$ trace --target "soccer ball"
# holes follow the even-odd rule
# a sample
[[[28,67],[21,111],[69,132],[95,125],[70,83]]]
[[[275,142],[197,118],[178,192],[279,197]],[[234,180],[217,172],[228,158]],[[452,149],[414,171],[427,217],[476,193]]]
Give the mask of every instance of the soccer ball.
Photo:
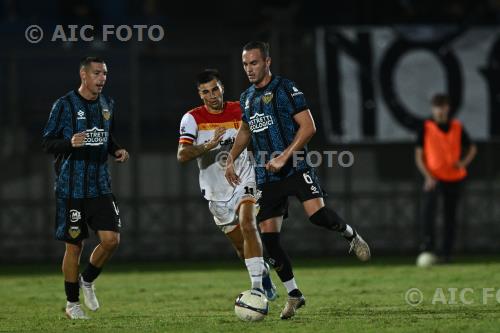
[[[431,252],[422,252],[417,258],[416,265],[419,267],[429,267],[437,263],[438,259],[436,255]]]
[[[238,318],[244,321],[258,321],[263,320],[268,313],[269,306],[268,301],[265,295],[257,290],[246,290],[239,294],[235,301],[235,313]]]

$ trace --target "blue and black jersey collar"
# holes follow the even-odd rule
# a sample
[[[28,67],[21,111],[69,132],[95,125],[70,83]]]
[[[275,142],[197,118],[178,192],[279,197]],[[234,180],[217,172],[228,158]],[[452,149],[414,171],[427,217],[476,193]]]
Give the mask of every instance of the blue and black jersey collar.
[[[78,96],[80,100],[84,103],[91,104],[95,104],[99,102],[100,96],[100,95],[94,100],[89,100],[85,98],[79,93],[78,89],[73,90],[76,96]]]
[[[261,92],[266,90],[270,85],[272,85],[275,80],[275,79],[279,78],[277,76],[273,76],[272,74],[271,79],[265,86],[259,88],[254,85],[255,92],[256,91]]]

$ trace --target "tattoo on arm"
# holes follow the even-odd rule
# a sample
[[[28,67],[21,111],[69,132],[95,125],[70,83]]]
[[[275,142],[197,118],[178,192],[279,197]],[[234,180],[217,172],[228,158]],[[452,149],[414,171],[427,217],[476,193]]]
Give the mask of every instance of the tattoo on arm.
[[[182,162],[186,162],[196,158],[202,155],[208,151],[209,151],[206,146],[205,144],[196,145],[192,145],[180,144],[178,148],[178,150],[177,157],[178,155],[178,160]]]

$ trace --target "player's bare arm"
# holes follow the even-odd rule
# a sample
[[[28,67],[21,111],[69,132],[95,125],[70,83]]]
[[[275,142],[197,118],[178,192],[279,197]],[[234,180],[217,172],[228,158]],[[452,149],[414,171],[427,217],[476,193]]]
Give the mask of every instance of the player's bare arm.
[[[464,155],[464,158],[458,162],[457,163],[456,167],[459,168],[467,168],[467,167],[472,161],[475,157],[477,153],[477,147],[475,144],[471,144],[467,149]]]
[[[245,149],[246,149],[251,139],[251,134],[250,129],[247,123],[243,121],[241,126],[235,138],[235,141],[230,152],[227,160],[225,177],[232,186],[236,186],[240,183],[240,179],[234,170],[234,166],[233,161],[235,161],[243,151]]]
[[[281,154],[274,158],[269,161],[266,165],[266,170],[273,172],[279,172],[293,154],[294,152],[302,150],[316,132],[316,128],[313,117],[308,109],[295,115],[294,118],[295,122],[300,126],[291,144]]]
[[[235,141],[230,151],[229,155],[229,159],[232,161],[236,160],[239,156],[247,147],[251,139],[251,134],[250,129],[248,123],[242,121],[242,123],[235,138]]]
[[[196,158],[208,152],[212,149],[216,147],[219,143],[226,131],[226,129],[222,127],[216,129],[213,136],[211,140],[203,144],[198,145],[184,144],[179,144],[177,154],[177,158],[179,162],[187,162]]]

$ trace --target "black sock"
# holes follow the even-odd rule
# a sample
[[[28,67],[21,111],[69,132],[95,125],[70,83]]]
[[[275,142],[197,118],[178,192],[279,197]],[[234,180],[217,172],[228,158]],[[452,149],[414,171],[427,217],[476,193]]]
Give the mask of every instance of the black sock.
[[[346,224],[344,220],[334,211],[326,207],[319,208],[319,210],[309,217],[310,222],[318,226],[325,228],[329,230],[336,231],[341,233],[346,230]]]
[[[83,271],[81,275],[82,275],[84,281],[87,282],[91,283],[98,277],[101,272],[102,268],[99,268],[89,263],[85,270]]]
[[[288,293],[289,296],[294,297],[301,297],[302,295],[301,291],[299,289],[295,289]]]
[[[290,280],[294,277],[290,260],[289,258],[281,246],[280,241],[280,233],[274,233],[262,233],[261,236],[262,241],[269,255],[269,259],[268,262],[273,266],[281,281],[285,282]]]
[[[69,302],[79,302],[79,286],[78,282],[70,282],[66,281],[64,282],[65,286],[65,291],[68,303]]]

